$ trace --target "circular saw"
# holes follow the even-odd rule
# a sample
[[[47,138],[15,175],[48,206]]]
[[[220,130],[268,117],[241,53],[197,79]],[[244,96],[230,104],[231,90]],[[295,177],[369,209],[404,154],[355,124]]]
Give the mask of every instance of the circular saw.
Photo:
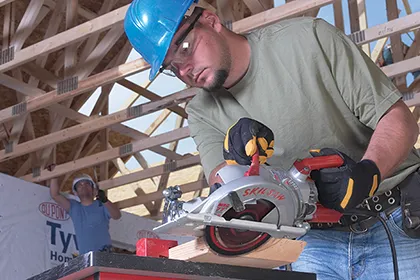
[[[309,177],[310,171],[325,168],[340,167],[343,163],[342,158],[337,155],[325,156],[296,160],[289,170],[281,169],[259,164],[259,157],[257,153],[253,157],[251,166],[228,165],[218,170],[218,175],[223,182],[205,198],[199,197],[186,202],[180,200],[182,193],[180,186],[169,187],[163,191],[165,201],[162,225],[154,228],[154,232],[180,235],[203,236],[209,247],[217,254],[231,256],[244,254],[258,248],[271,238],[285,238],[294,239],[302,236],[307,233],[310,228],[308,221],[319,223],[327,223],[336,222],[341,218],[341,213],[323,207],[318,204],[317,191],[314,183]]]

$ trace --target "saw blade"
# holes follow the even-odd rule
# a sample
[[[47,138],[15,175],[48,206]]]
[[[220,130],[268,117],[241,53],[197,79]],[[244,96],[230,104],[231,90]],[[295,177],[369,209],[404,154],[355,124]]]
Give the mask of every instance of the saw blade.
[[[231,256],[244,254],[254,250],[262,245],[271,237],[269,234],[250,230],[243,230],[213,226],[207,226],[204,231],[205,238],[208,245],[215,253],[222,255],[227,255]],[[232,208],[225,212],[223,216],[226,220],[239,219],[261,222],[266,215],[275,207],[271,202],[264,200],[259,200],[254,204],[249,204],[245,205],[245,209],[243,211],[237,212]]]

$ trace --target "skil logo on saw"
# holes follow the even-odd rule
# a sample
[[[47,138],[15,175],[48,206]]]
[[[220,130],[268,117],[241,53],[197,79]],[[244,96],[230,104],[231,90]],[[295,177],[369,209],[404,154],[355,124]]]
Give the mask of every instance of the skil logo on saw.
[[[249,188],[244,190],[243,196],[260,195],[261,195],[273,198],[278,200],[282,200],[285,199],[285,196],[279,192],[275,190],[266,188],[254,187],[256,188]]]
[[[44,202],[39,205],[39,211],[45,216],[52,219],[60,221],[64,221],[69,219],[70,218],[67,212],[60,206],[54,203],[48,202]]]
[[[217,207],[216,213],[217,212],[223,212],[229,208],[230,208],[230,204],[224,203],[219,203]]]

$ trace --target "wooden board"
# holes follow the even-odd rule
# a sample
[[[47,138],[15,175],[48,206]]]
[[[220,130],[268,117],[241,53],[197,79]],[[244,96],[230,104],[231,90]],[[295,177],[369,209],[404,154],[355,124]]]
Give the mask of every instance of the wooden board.
[[[289,264],[296,261],[302,252],[307,242],[287,239],[276,239],[272,238],[265,243],[264,245],[249,253],[238,256],[221,256],[214,253],[209,249],[202,238],[198,238],[198,239],[185,243],[170,249],[169,252],[169,258],[172,259],[185,260],[197,262],[214,263],[249,267],[253,267],[270,269]]]

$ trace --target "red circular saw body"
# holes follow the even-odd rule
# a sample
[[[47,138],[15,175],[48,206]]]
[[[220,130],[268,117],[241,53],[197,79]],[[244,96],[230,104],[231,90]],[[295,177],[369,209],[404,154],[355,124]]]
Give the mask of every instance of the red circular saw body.
[[[210,248],[215,252],[222,255],[237,255],[244,254],[253,250],[264,244],[270,237],[270,234],[245,230],[241,230],[230,228],[226,228],[211,226],[207,226],[205,230],[205,235],[206,241]],[[222,216],[227,220],[236,219],[241,219],[259,222],[275,207],[272,203],[265,200],[258,200],[256,204],[247,204],[245,210],[238,212],[231,208]]]

